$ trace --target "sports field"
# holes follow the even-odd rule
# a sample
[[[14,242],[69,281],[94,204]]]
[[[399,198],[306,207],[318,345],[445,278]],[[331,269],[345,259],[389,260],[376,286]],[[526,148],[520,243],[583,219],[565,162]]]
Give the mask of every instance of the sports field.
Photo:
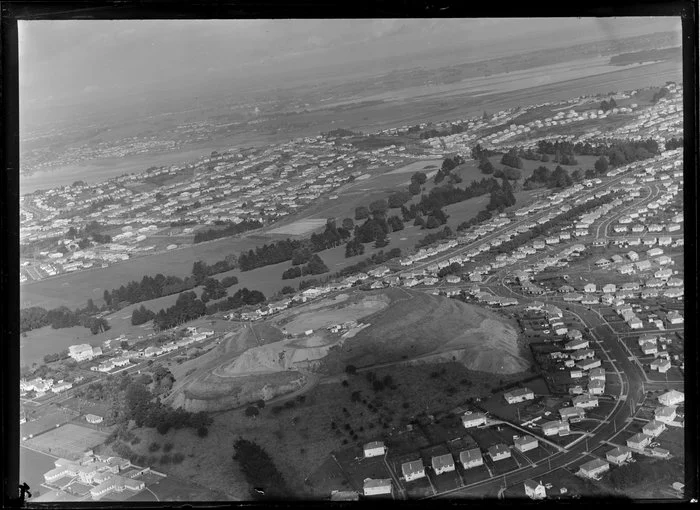
[[[109,434],[70,423],[56,428],[26,441],[27,446],[34,449],[70,459],[74,459],[82,455],[85,451],[101,444],[105,441]]]

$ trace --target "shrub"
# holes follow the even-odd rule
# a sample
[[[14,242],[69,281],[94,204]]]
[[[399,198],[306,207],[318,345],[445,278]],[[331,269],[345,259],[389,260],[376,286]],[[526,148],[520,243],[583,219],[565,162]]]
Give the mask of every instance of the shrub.
[[[199,427],[197,430],[197,436],[203,438],[208,436],[208,428],[206,427]]]
[[[160,451],[161,446],[160,444],[156,442],[152,442],[149,446],[148,449],[150,453],[157,452],[159,449]]]
[[[177,452],[179,453],[175,453],[172,458],[172,463],[175,464],[179,464],[183,461],[185,457],[183,453]]]
[[[168,454],[163,454],[160,459],[160,463],[165,465],[166,464],[170,464],[172,459],[171,460],[171,456]]]
[[[164,453],[168,453],[172,450],[174,445],[170,442],[166,442],[163,447],[163,451]]]

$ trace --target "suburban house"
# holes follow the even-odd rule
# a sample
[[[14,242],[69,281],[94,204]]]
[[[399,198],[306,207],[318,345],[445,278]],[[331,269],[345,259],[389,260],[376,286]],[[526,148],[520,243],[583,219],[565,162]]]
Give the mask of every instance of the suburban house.
[[[363,494],[366,496],[390,494],[392,493],[392,486],[391,479],[372,479],[368,478],[364,480],[363,490]]]
[[[596,397],[589,395],[579,395],[572,399],[573,406],[580,408],[590,408],[598,406],[598,400]]]
[[[504,398],[508,404],[512,404],[534,399],[534,392],[527,388],[519,388],[510,392],[504,393]]]
[[[431,464],[436,476],[445,472],[450,472],[455,470],[455,466],[454,461],[452,455],[448,453],[443,455],[437,456],[432,457]]]
[[[562,420],[574,420],[581,419],[585,417],[585,412],[582,408],[578,407],[565,407],[558,410]]]
[[[592,283],[587,283],[584,287],[584,292],[589,293],[591,293],[596,292],[596,288],[597,290],[596,284]]]
[[[662,432],[666,430],[666,425],[658,420],[652,420],[643,426],[642,432],[648,436],[655,437],[659,436]]]
[[[676,417],[676,406],[663,406],[655,410],[655,420],[668,424],[672,423]]]
[[[483,465],[483,458],[481,452],[479,448],[473,448],[473,449],[462,451],[460,454],[460,460],[465,470],[470,468],[479,466]]]
[[[651,443],[652,437],[643,433],[638,433],[626,440],[627,446],[633,449],[642,450]]]
[[[601,360],[593,358],[594,359],[588,359],[581,361],[575,365],[583,370],[589,370],[593,368],[600,367],[601,365]]]
[[[600,380],[589,381],[588,388],[588,392],[592,395],[602,395],[605,390],[605,382]]]
[[[364,454],[365,458],[380,456],[384,455],[386,452],[386,448],[383,442],[378,441],[374,441],[364,445]]]
[[[671,367],[671,362],[667,359],[657,358],[650,363],[651,370],[657,370],[661,373],[666,373]]]
[[[514,443],[514,447],[519,451],[524,452],[537,448],[539,445],[538,440],[532,436],[528,435],[524,436],[513,436]]]
[[[103,422],[103,417],[98,415],[91,414],[87,414],[86,413],[85,418],[88,423],[97,424]]]
[[[569,431],[569,423],[566,421],[554,420],[556,421],[552,421],[546,422],[541,425],[542,430],[545,436],[549,436]]]
[[[575,369],[570,371],[570,376],[572,379],[576,379],[584,377],[583,376],[583,371],[579,369]]]
[[[595,368],[589,371],[589,380],[600,380],[605,381],[606,377],[605,373],[605,369],[601,367],[597,368]]]
[[[650,355],[655,354],[658,352],[658,348],[656,344],[657,343],[649,342],[645,342],[641,347],[642,352],[646,355]]]
[[[582,386],[578,385],[573,385],[575,386],[571,386],[568,390],[569,394],[574,395],[580,395],[584,393],[584,390]]]
[[[610,469],[610,464],[607,462],[600,459],[595,459],[580,466],[579,474],[588,478],[599,479],[600,475]]]
[[[670,324],[681,324],[684,322],[684,318],[681,315],[677,310],[672,310],[667,313],[666,317]]]
[[[542,499],[546,498],[546,489],[542,482],[536,482],[530,479],[524,481],[525,494],[529,497],[534,500]]]
[[[684,394],[676,390],[670,390],[670,391],[659,396],[658,399],[659,403],[665,406],[670,406],[677,405],[684,402]]]
[[[411,481],[425,477],[425,472],[422,460],[418,459],[418,460],[407,462],[402,464],[402,473],[404,477],[407,482]]]
[[[606,459],[610,462],[618,465],[622,465],[627,461],[632,458],[632,452],[628,447],[624,446],[620,446],[611,450],[606,453]]]
[[[566,337],[574,341],[583,339],[582,338],[582,332],[576,329],[572,329],[568,331]]]
[[[494,462],[505,459],[511,457],[511,452],[507,445],[503,444],[497,444],[489,447],[488,452],[491,458]]]
[[[607,284],[603,286],[602,291],[605,293],[614,293],[616,290],[616,285],[614,284]]]
[[[586,359],[593,358],[595,354],[595,351],[591,349],[579,349],[570,354],[572,360],[582,360]]]
[[[486,423],[486,415],[479,412],[475,412],[467,411],[462,417],[463,427],[468,428],[475,427]]]

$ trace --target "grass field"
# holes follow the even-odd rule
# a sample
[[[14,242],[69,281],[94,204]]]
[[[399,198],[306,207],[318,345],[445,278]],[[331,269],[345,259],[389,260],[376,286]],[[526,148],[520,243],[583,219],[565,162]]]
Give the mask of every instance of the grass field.
[[[107,433],[70,423],[41,434],[31,439],[27,440],[26,444],[31,447],[41,451],[67,458],[72,459],[78,458],[85,451],[103,443],[108,435]]]

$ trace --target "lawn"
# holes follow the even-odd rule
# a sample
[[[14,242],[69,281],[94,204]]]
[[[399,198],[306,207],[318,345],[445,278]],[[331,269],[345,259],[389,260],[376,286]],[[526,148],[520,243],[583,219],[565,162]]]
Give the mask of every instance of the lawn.
[[[103,443],[109,434],[104,432],[77,425],[72,423],[68,423],[27,440],[26,444],[30,447],[45,452],[71,459],[76,459],[80,457],[82,453]]]

